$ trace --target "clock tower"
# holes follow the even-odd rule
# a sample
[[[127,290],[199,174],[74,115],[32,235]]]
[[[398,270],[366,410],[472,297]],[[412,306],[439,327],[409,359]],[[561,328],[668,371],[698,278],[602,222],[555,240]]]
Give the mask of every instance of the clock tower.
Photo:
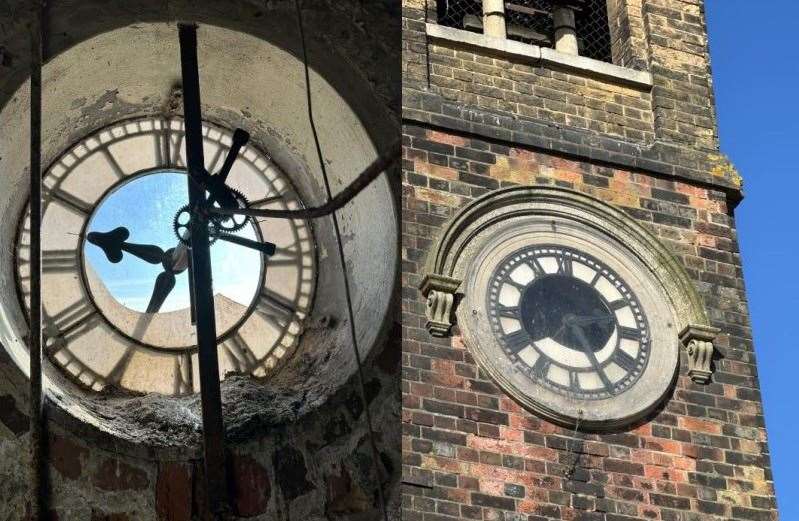
[[[736,234],[735,207],[742,197],[741,178],[719,150],[703,1],[663,0],[448,0],[404,0],[403,329],[404,519],[531,520],[770,520],[778,518]]]

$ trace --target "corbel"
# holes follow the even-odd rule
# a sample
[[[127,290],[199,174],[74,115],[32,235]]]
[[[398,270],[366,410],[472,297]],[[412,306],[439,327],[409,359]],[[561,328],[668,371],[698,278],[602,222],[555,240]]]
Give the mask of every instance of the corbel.
[[[462,281],[446,276],[435,274],[427,274],[419,287],[423,295],[427,299],[426,308],[426,322],[425,327],[432,336],[444,337],[449,335],[452,325],[452,316],[455,299],[455,294]]]
[[[711,364],[714,352],[713,341],[719,333],[719,329],[711,326],[703,325],[692,325],[687,326],[680,334],[680,340],[686,351],[688,358],[688,374],[695,383],[702,384],[706,384],[710,383],[713,370]]]

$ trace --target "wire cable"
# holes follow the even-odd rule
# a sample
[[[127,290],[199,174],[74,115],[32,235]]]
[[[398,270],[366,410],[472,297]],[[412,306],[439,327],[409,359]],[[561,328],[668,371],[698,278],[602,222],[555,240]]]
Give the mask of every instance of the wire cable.
[[[369,439],[372,453],[373,467],[377,480],[377,492],[384,521],[388,521],[387,507],[382,487],[381,474],[379,464],[379,453],[375,441],[375,437],[370,410],[366,395],[362,363],[355,327],[352,301],[349,283],[349,276],[346,267],[340,228],[337,216],[334,212],[330,214],[333,221],[340,264],[341,268],[346,300],[350,333],[357,364],[357,372],[359,384],[360,396],[368,428]],[[316,150],[329,203],[334,200],[314,119],[308,60],[300,0],[294,0],[302,47],[308,117],[314,140]]]
[[[389,146],[387,150],[366,167],[353,182],[333,198],[328,188],[328,201],[322,206],[291,210],[239,208],[221,208],[209,207],[207,212],[219,215],[243,215],[247,216],[292,219],[310,219],[322,217],[331,214],[344,206],[366,188],[384,171],[392,166],[400,157],[401,153],[400,140],[398,139]],[[324,162],[322,168],[324,172]]]

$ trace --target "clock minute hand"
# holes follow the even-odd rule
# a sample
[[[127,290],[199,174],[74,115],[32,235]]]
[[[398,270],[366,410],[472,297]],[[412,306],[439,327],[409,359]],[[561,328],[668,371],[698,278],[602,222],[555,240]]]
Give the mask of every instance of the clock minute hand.
[[[92,232],[86,235],[86,240],[102,249],[109,261],[113,263],[119,263],[123,257],[123,251],[131,254],[140,259],[152,264],[161,264],[164,257],[164,252],[160,247],[153,245],[145,245],[126,242],[130,234],[128,229],[124,227],[119,227],[107,232]]]
[[[613,388],[613,386],[600,366],[595,354],[588,341],[582,328],[570,321],[569,326],[572,332],[577,338],[594,369],[602,381],[606,389],[610,392]]]

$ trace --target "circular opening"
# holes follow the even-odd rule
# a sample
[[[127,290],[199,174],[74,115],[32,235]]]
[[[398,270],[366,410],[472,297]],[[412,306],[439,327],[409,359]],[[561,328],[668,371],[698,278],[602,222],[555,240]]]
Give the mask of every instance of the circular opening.
[[[135,340],[156,348],[188,348],[194,334],[189,286],[188,249],[177,237],[175,224],[189,213],[179,211],[188,205],[188,178],[184,172],[166,170],[150,173],[125,180],[111,190],[99,203],[89,220],[83,245],[83,272],[92,300],[97,308],[119,331]],[[261,285],[264,261],[260,252],[218,239],[212,246],[213,287],[218,333],[221,338],[246,316],[251,307]],[[251,223],[232,234],[251,240],[260,240],[259,234]]]

